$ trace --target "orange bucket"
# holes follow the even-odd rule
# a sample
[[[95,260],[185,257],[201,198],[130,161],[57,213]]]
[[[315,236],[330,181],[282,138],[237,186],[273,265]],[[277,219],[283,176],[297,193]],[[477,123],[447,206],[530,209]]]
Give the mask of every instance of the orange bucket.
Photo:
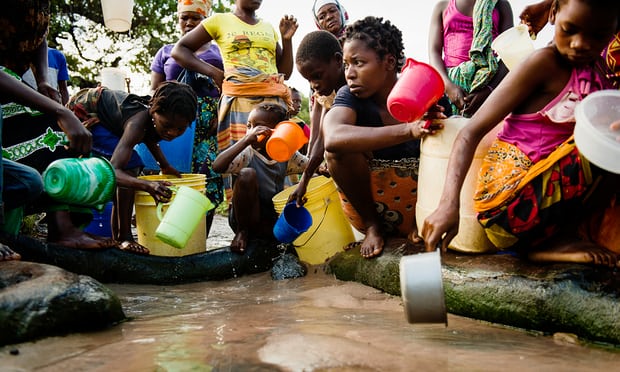
[[[304,133],[302,128],[294,122],[290,121],[282,121],[276,125],[271,136],[268,140],[266,146],[266,151],[271,158],[279,162],[284,162],[289,160],[297,150],[299,150],[308,140]]]

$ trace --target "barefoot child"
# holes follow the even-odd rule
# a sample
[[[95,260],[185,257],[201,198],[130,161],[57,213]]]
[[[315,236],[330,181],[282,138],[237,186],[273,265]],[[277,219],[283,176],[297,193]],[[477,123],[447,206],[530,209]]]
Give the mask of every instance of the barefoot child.
[[[114,167],[117,180],[117,192],[115,196],[112,220],[113,237],[120,243],[119,248],[137,253],[149,254],[148,249],[134,241],[130,223],[133,206],[135,189],[147,192],[158,202],[168,202],[172,194],[168,182],[156,182],[138,179],[137,176],[144,165],[138,154],[133,150],[135,145],[144,142],[158,163],[163,174],[181,175],[176,169],[172,168],[159,148],[158,142],[162,140],[169,141],[181,135],[195,118],[197,106],[196,95],[188,85],[170,81],[159,84],[152,97],[141,97],[121,91],[110,90],[103,87],[83,89],[70,99],[68,106],[93,134],[93,153],[108,158]]]
[[[537,50],[503,80],[472,118],[470,124],[460,131],[451,153],[445,185],[438,208],[425,220],[422,231],[427,250],[434,250],[438,243],[445,249],[458,231],[459,201],[460,190],[477,145],[482,137],[499,122],[504,119],[504,127],[487,153],[482,166],[474,199],[479,219],[491,241],[499,248],[512,247],[527,254],[534,261],[591,263],[616,266],[618,255],[587,240],[572,238],[578,223],[593,210],[608,203],[612,194],[619,190],[617,177],[599,169],[580,156],[572,138],[575,123],[574,106],[591,92],[612,87],[606,77],[601,52],[619,28],[618,17],[620,2],[613,0],[554,0],[549,20],[555,27],[553,42],[544,48]]]
[[[273,103],[260,103],[250,111],[247,125],[248,129],[245,136],[218,156],[213,164],[213,169],[217,172],[233,175],[233,198],[229,213],[229,223],[235,233],[235,237],[231,243],[231,250],[238,253],[242,253],[246,250],[248,239],[256,238],[274,239],[272,231],[277,218],[272,199],[278,193],[283,190],[285,177],[290,174],[301,173],[307,164],[307,158],[297,151],[288,162],[278,162],[270,158],[265,149],[266,141],[271,134],[273,128],[287,117],[287,111],[283,106]]]
[[[336,91],[346,84],[342,59],[342,48],[338,39],[328,31],[319,30],[309,33],[303,38],[298,47],[295,59],[296,66],[301,75],[309,82],[313,93],[313,101],[310,114],[310,141],[308,153],[309,162],[296,189],[290,194],[290,200],[296,200],[299,206],[303,205],[308,183],[324,160],[324,142],[322,130],[322,121],[326,113],[332,106]],[[318,172],[325,173],[323,170]]]
[[[419,139],[424,135],[430,134],[442,126],[438,124],[429,129],[424,129],[424,121],[402,123],[392,117],[387,110],[387,97],[395,84],[404,62],[402,35],[400,30],[387,21],[376,17],[367,17],[348,26],[345,31],[343,48],[344,72],[348,83],[337,92],[333,106],[327,113],[323,121],[323,130],[328,170],[342,192],[341,196],[345,213],[355,228],[366,234],[360,248],[362,256],[369,258],[382,254],[386,236],[418,237],[415,231],[415,211],[417,183],[417,169],[419,158]]]

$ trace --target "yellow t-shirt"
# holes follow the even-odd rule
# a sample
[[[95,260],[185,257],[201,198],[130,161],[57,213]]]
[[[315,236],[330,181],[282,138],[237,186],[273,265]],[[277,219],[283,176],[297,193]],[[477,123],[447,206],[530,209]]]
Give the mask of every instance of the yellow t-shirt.
[[[248,68],[268,74],[277,74],[276,53],[276,46],[280,38],[272,25],[262,20],[254,25],[247,24],[231,13],[216,13],[202,21],[202,25],[218,45],[220,49],[223,60],[225,72],[229,72]]]

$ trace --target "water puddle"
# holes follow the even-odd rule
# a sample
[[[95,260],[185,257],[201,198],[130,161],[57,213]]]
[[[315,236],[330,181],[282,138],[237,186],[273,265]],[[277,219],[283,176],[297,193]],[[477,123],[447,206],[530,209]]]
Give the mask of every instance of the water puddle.
[[[339,281],[319,270],[313,270],[304,278],[273,281],[268,272],[219,282],[209,282],[172,286],[126,285],[109,285],[121,298],[126,314],[132,320],[100,332],[54,337],[34,342],[0,348],[0,366],[3,371],[108,371],[113,370],[136,371],[384,371],[435,370],[467,370],[576,371],[616,369],[620,362],[620,350],[590,345],[574,344],[570,337],[551,337],[449,315],[447,325],[411,325],[406,322],[400,298],[388,295],[357,283]]]

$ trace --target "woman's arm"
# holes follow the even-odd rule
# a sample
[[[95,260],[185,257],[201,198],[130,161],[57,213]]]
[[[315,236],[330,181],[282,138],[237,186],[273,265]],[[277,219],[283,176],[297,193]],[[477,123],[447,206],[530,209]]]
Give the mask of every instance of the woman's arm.
[[[212,36],[208,33],[202,25],[200,25],[184,35],[175,45],[171,51],[171,55],[176,61],[180,65],[185,68],[213,78],[215,83],[221,88],[224,77],[224,72],[199,58],[194,54],[201,46],[213,40]]]
[[[84,127],[79,119],[67,108],[63,106],[58,102],[28,87],[28,86],[2,71],[0,71],[0,101],[5,102],[16,102],[50,115],[54,117],[60,127],[67,136],[69,140],[69,148],[79,155],[86,155],[90,153],[92,146],[92,135],[89,130]]]

